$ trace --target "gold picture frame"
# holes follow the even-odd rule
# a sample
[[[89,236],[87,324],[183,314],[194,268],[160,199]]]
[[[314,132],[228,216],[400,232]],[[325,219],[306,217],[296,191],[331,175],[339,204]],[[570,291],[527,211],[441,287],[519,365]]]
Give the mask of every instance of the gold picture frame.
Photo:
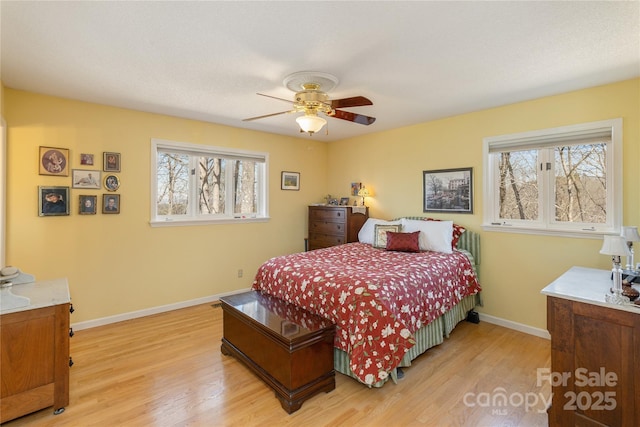
[[[69,149],[62,148],[39,146],[39,175],[64,176],[69,176]]]

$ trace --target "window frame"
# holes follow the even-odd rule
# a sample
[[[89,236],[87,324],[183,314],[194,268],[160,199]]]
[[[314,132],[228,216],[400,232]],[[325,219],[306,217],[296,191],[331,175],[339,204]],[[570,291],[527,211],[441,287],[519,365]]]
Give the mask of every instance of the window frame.
[[[150,226],[155,227],[203,225],[208,224],[239,223],[265,222],[269,220],[269,153],[206,145],[152,138],[151,142],[150,181],[151,185],[150,196]],[[258,213],[254,218],[231,214],[210,214],[202,215],[197,213],[196,203],[190,203],[187,214],[183,215],[157,215],[158,177],[157,173],[158,163],[158,154],[162,151],[170,151],[183,153],[189,155],[191,164],[194,156],[223,157],[238,160],[246,159],[262,162],[260,176],[256,178],[258,190]],[[225,185],[225,206],[234,206],[230,201],[232,197],[232,185]],[[192,187],[191,181],[189,187],[189,197],[197,201],[197,189]]]
[[[623,142],[622,135],[623,123],[621,118],[612,119],[546,129],[483,138],[483,230],[501,232],[588,238],[598,238],[606,234],[619,234],[622,225],[623,197],[622,192]],[[507,148],[536,150],[544,155],[537,162],[555,162],[552,158],[544,157],[555,147],[562,146],[564,142],[573,141],[609,132],[611,140],[607,142],[606,176],[607,200],[607,221],[603,224],[559,222],[555,220],[554,208],[554,184],[549,176],[543,177],[538,169],[538,180],[542,203],[539,206],[539,221],[499,219],[499,202],[498,198],[499,176],[497,165],[491,150],[503,151]]]

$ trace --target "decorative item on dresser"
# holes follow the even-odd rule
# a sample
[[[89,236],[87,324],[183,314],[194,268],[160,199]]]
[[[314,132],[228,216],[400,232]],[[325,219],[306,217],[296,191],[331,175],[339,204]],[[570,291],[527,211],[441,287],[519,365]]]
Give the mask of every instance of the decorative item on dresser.
[[[333,206],[321,205],[319,206],[309,206],[308,243],[308,249],[313,250],[358,241],[358,233],[365,222],[368,218],[368,208],[364,207],[342,206]]]
[[[547,374],[552,386],[552,402],[548,412],[549,426],[640,426],[640,367],[637,363],[640,358],[640,306],[632,303],[624,304],[606,303],[605,296],[611,286],[611,271],[581,267],[573,267],[542,290],[547,297],[547,327],[551,335],[551,372]]]

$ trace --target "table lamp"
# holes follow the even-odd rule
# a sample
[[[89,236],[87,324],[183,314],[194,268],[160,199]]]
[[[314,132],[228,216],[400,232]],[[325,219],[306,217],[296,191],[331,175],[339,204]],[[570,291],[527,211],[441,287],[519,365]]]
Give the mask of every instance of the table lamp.
[[[620,266],[621,260],[621,256],[628,256],[630,255],[625,237],[619,236],[615,236],[605,235],[600,253],[607,255],[611,255],[613,264],[612,271],[613,285],[612,294],[606,294],[605,299],[607,302],[615,304],[623,304],[631,302],[626,296],[622,295],[622,270]]]
[[[627,244],[630,254],[626,258],[627,262],[625,268],[627,270],[635,270],[634,257],[633,242],[640,242],[640,235],[638,232],[638,227],[632,226],[623,226],[621,234],[623,236]]]
[[[362,206],[365,206],[365,199],[366,197],[370,197],[372,194],[368,189],[363,186],[358,192],[358,196],[362,197]]]

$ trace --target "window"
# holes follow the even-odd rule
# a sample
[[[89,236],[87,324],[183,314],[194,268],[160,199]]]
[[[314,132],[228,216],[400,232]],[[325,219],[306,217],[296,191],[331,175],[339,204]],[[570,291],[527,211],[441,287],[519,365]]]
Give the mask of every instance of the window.
[[[151,158],[152,184],[151,221],[152,225],[184,225],[210,223],[248,221],[260,221],[268,218],[268,194],[267,190],[268,154],[162,140],[152,139]]]
[[[484,168],[484,219],[483,228],[487,230],[575,236],[588,236],[619,232],[622,218],[622,118],[557,128],[485,138],[483,142]]]

